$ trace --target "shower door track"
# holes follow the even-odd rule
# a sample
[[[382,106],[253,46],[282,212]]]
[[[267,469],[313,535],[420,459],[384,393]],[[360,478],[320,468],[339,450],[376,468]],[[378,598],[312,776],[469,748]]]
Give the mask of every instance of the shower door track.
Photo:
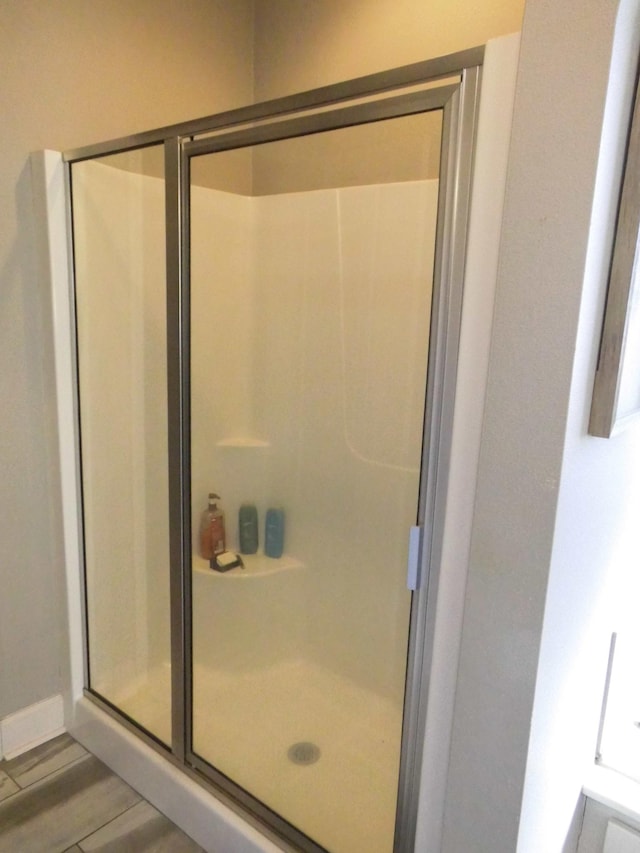
[[[191,562],[189,312],[189,167],[190,157],[438,109],[443,112],[435,259],[418,514],[420,537],[416,583],[412,598],[394,853],[409,853],[414,849],[421,765],[429,687],[451,439],[470,194],[483,47],[225,113],[67,152],[63,155],[67,164],[163,143],[165,155],[167,267],[167,356],[169,479],[172,741],[170,750],[89,689],[84,693],[177,765],[235,806],[247,811],[249,819],[301,850],[319,853],[324,849],[194,753],[191,734]]]

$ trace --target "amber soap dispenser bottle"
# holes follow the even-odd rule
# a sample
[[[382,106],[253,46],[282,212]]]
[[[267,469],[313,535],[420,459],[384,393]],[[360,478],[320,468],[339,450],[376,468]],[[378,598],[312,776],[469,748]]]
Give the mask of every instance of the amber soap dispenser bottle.
[[[200,555],[206,560],[213,560],[218,555],[225,551],[225,532],[224,515],[222,511],[217,505],[216,501],[221,499],[217,494],[209,493],[207,509],[202,513],[200,527]]]

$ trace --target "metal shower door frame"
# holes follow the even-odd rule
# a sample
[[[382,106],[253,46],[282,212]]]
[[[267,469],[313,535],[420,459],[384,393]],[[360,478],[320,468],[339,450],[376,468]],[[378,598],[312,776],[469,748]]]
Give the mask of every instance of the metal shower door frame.
[[[400,775],[394,849],[397,853],[413,850],[418,807],[418,791],[427,702],[442,531],[455,382],[470,187],[480,72],[478,67],[463,69],[458,83],[310,114],[196,139],[177,139],[167,144],[166,154],[176,169],[167,193],[174,199],[174,226],[179,252],[173,256],[173,271],[180,295],[182,386],[181,455],[182,503],[180,516],[183,571],[179,582],[186,609],[174,615],[184,633],[183,657],[186,689],[181,714],[176,707],[177,731],[184,731],[184,741],[174,744],[186,761],[301,849],[320,852],[321,848],[193,752],[191,725],[192,716],[191,697],[191,526],[188,373],[189,333],[189,165],[191,157],[441,108],[443,112],[441,163],[423,453],[418,520],[421,531],[419,582],[412,600]]]
[[[116,710],[87,691],[87,696],[206,786],[214,787],[231,806],[247,811],[248,819],[307,853],[320,853],[322,848],[194,754],[191,743],[191,565],[189,313],[189,161],[192,156],[441,108],[443,120],[436,244],[418,518],[419,536],[417,582],[412,598],[394,853],[411,853],[414,849],[431,666],[437,595],[441,571],[441,556],[454,403],[473,158],[484,47],[471,50],[197,120],[66,152],[64,158],[69,167],[75,162],[163,143],[165,158],[167,283],[167,371],[168,405],[172,711],[172,744],[170,752]]]

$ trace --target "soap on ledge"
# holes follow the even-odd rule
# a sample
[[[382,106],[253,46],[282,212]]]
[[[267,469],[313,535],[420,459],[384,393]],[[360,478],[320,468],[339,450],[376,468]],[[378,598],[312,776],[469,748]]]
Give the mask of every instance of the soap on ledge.
[[[199,556],[195,558],[193,568],[195,573],[212,581],[223,579],[230,579],[241,582],[251,582],[252,579],[263,578],[293,570],[298,571],[306,568],[305,564],[297,557],[284,553],[280,559],[268,558],[261,549],[254,555],[242,555],[243,567],[237,567],[232,571],[223,572],[215,569],[211,570],[209,561],[200,560]]]
[[[229,551],[224,551],[210,560],[210,568],[216,571],[225,572],[237,567],[245,568],[243,562],[239,555]]]

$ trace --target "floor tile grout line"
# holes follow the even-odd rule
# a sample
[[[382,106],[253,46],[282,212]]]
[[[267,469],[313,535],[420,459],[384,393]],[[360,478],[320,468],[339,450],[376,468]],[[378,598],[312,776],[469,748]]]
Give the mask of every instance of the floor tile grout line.
[[[8,773],[7,775],[18,787],[19,790],[8,796],[5,800],[0,801],[0,805],[21,793],[26,792],[33,787],[49,778],[55,774],[65,770],[91,757],[90,753],[86,751],[86,754],[78,757],[52,770],[30,783],[24,786],[20,785],[19,781]]]
[[[0,802],[0,811],[5,802],[12,802],[17,809],[25,809],[33,817],[39,813],[37,788],[43,783],[48,783],[57,788],[59,783],[64,786],[64,774],[91,759],[102,765],[109,775],[123,782],[133,797],[134,801],[129,797],[118,805],[114,802],[115,810],[108,816],[103,812],[103,819],[93,826],[69,825],[65,849],[55,847],[59,853],[87,853],[84,846],[96,835],[106,830],[107,837],[115,833],[110,827],[116,826],[115,834],[128,840],[131,833],[141,821],[145,825],[156,816],[167,822],[172,827],[171,832],[177,831],[192,843],[197,844],[194,839],[156,808],[135,789],[126,783],[122,778],[88,750],[83,750],[83,754],[53,769],[24,787],[19,786],[17,780],[5,771],[6,783],[16,786],[17,790]],[[148,807],[150,811],[140,815],[140,820],[126,817],[133,808]],[[37,761],[26,770],[25,774],[37,770]],[[2,848],[3,829],[0,825],[0,848]],[[33,792],[35,800],[27,798],[28,792]],[[121,826],[117,826],[118,821],[122,822]],[[20,802],[26,798],[23,806]],[[196,846],[193,850],[202,848]]]
[[[132,809],[138,806],[141,802],[145,802],[144,798],[134,789],[132,789],[139,797],[138,801],[132,804],[99,826],[95,827],[91,832],[74,842],[77,846],[81,847],[83,841],[85,841],[93,835],[116,820],[117,820]]]
[[[24,755],[29,755],[30,749],[13,759],[3,759],[0,763],[0,772],[2,772],[6,775],[13,781],[21,787],[17,779],[6,766]],[[52,770],[45,774],[42,778],[45,778],[52,773],[71,765],[80,759],[90,754],[86,749],[79,744],[71,739],[70,747],[72,745],[81,746],[81,747],[85,755],[71,759],[53,770]],[[30,771],[24,771],[20,774],[25,776],[25,773]],[[32,766],[36,767],[40,760]],[[29,787],[28,785],[24,787]]]
[[[67,770],[89,759],[93,758],[97,761],[101,761],[86,750],[84,754],[56,769],[23,788],[20,788],[0,802],[0,807],[4,804],[26,793],[40,783],[50,778],[56,774]],[[65,848],[65,851],[77,847],[81,848],[81,844],[94,834],[121,817],[133,808],[146,801],[137,791],[129,786],[138,799],[129,806],[114,814],[107,820],[100,824],[92,827],[91,831],[79,838],[74,839],[70,848]],[[112,776],[119,778],[111,769],[107,767],[107,769]],[[18,784],[14,778],[8,777],[16,784]]]
[[[4,795],[0,800],[0,809],[4,803],[7,802],[18,794],[23,790],[18,786],[16,790]],[[16,785],[15,781],[9,777],[7,777],[8,781]]]

